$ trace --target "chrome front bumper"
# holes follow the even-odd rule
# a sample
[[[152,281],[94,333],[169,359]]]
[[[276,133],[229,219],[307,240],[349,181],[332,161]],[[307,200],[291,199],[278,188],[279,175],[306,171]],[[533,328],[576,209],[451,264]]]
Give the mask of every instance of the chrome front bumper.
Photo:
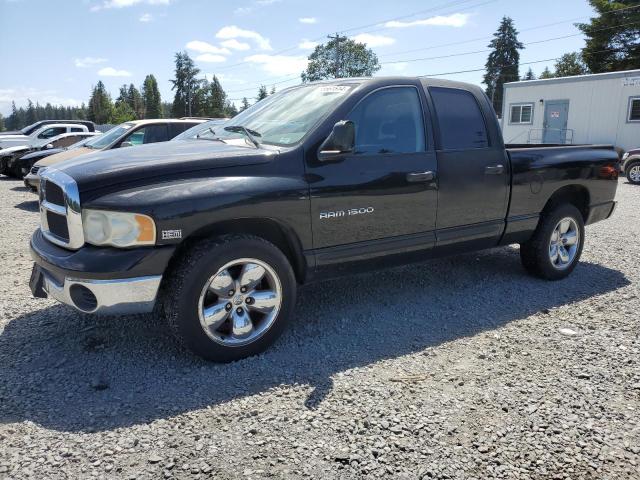
[[[45,269],[41,269],[42,281],[42,289],[51,297],[84,313],[111,315],[119,315],[151,312],[154,307],[162,276],[151,276],[110,280],[100,280],[78,279],[65,277],[61,286]]]

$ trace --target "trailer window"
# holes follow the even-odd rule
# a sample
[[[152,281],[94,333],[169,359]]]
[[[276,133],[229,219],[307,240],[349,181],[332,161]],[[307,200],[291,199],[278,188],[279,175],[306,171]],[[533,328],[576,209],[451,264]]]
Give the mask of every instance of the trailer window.
[[[631,97],[629,103],[628,122],[640,122],[640,97]]]
[[[509,122],[512,124],[532,124],[533,103],[527,103],[525,104],[512,104],[510,107],[510,118]]]

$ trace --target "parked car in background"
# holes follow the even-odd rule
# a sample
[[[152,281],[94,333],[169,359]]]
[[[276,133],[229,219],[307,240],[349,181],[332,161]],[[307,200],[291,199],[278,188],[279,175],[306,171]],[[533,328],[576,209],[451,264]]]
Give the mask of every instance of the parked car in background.
[[[88,131],[95,131],[95,125],[92,121],[78,120],[72,120],[59,119],[55,120],[44,120],[38,121],[23,128],[21,130],[0,132],[0,137],[12,135],[21,135],[28,136],[36,130],[43,126],[50,124],[63,123],[68,124],[72,124],[83,125],[87,127]]]
[[[78,124],[57,123],[42,126],[29,135],[8,135],[0,137],[0,151],[9,147],[25,145],[30,146],[35,144],[41,141],[50,139],[64,133],[88,132],[89,130],[87,126]]]
[[[168,141],[192,127],[204,123],[202,119],[183,120],[179,119],[150,119],[126,122],[113,128],[100,136],[87,142],[79,148],[71,149],[48,157],[35,163],[30,173],[25,177],[25,181],[28,186],[37,190],[39,182],[38,172],[40,168],[48,167],[57,163],[83,155],[90,154],[100,151]]]
[[[628,151],[624,154],[622,158],[623,162],[622,169],[626,176],[629,182],[636,185],[640,185],[640,148],[636,148]]]
[[[31,145],[25,145],[10,147],[0,150],[0,173],[10,176],[21,178],[29,171],[31,166],[35,161],[31,163],[24,174],[22,158],[27,154],[34,152],[44,152],[55,151],[59,152],[63,149],[86,139],[92,138],[102,134],[99,132],[73,132],[62,134],[51,138],[38,141]]]
[[[93,137],[88,137],[68,147],[45,149],[28,153],[20,158],[20,162],[25,162],[26,165],[29,165],[29,169],[25,173],[23,165],[23,176],[26,176],[30,172],[37,172],[38,168],[34,166],[38,161],[50,156],[72,149],[81,147],[89,141],[93,139]],[[34,188],[25,181],[25,186],[31,189]]]
[[[368,79],[346,79],[306,84],[275,93],[214,129],[216,136],[141,147],[134,153],[112,150],[44,169],[40,197],[41,226],[31,238],[31,252],[35,262],[30,284],[35,297],[49,296],[84,313],[115,314],[154,312],[165,316],[174,333],[195,353],[214,361],[231,361],[263,351],[282,334],[293,314],[298,284],[433,257],[519,243],[522,265],[531,274],[551,281],[567,277],[577,266],[585,240],[585,226],[608,218],[614,212],[619,158],[612,146],[505,146],[491,102],[478,86],[429,78],[381,77]],[[587,268],[577,274],[590,275]]]

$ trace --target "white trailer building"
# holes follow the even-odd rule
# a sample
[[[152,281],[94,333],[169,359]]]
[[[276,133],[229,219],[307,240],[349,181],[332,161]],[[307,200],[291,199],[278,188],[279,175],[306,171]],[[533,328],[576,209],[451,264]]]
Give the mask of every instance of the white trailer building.
[[[524,143],[611,144],[626,150],[640,146],[640,70],[625,71],[569,77],[515,82],[504,84],[504,97],[502,117],[502,126],[505,143]]]

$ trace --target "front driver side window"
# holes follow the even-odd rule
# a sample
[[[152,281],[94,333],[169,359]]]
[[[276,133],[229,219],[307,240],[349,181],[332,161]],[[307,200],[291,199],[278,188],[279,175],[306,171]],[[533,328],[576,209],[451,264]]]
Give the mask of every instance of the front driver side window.
[[[356,130],[355,154],[412,153],[425,151],[425,134],[422,110],[419,96],[417,90],[413,87],[393,87],[379,90],[371,94],[361,101],[350,114],[348,119],[354,122]]]

